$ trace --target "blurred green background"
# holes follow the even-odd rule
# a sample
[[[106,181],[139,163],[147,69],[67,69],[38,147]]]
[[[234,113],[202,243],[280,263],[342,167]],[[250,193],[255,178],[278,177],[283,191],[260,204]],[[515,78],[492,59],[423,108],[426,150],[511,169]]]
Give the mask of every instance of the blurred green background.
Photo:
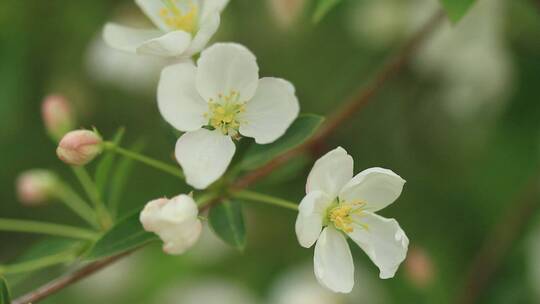
[[[311,269],[313,251],[300,248],[294,233],[295,213],[255,204],[245,204],[249,241],[245,253],[234,252],[212,236],[210,229],[196,247],[183,257],[164,256],[158,245],[150,246],[102,273],[49,298],[45,303],[301,303],[450,303],[458,296],[468,272],[468,267],[486,238],[497,238],[492,228],[520,203],[515,199],[540,171],[540,6],[536,1],[479,0],[470,13],[457,26],[444,25],[396,79],[389,82],[365,110],[358,114],[325,144],[324,151],[343,145],[355,159],[355,172],[374,166],[389,167],[408,181],[399,200],[381,214],[397,219],[411,240],[410,256],[393,280],[379,280],[376,268],[356,246],[352,246],[358,272],[354,293],[345,297],[330,295],[316,286]],[[21,171],[33,168],[50,168],[75,185],[71,172],[55,157],[55,146],[46,135],[40,116],[40,104],[44,96],[54,93],[66,95],[77,109],[80,127],[96,126],[107,138],[120,126],[126,126],[126,144],[145,139],[147,155],[169,161],[176,136],[160,117],[155,102],[155,87],[162,62],[151,58],[142,59],[111,51],[98,40],[103,25],[109,20],[143,25],[148,22],[132,1],[2,0],[0,4],[0,217],[35,219],[81,225],[61,204],[26,209],[17,202],[14,180]],[[314,5],[308,0],[231,0],[223,15],[222,24],[213,41],[234,41],[244,44],[256,54],[262,75],[283,77],[295,84],[302,112],[327,115],[365,83],[383,62],[438,6],[436,0],[346,0],[317,25],[310,21]],[[540,303],[540,222],[535,214],[516,240],[480,299],[480,303]],[[121,215],[140,207],[153,198],[189,191],[186,186],[160,172],[138,165],[132,174],[122,198]],[[279,171],[257,186],[258,190],[299,202],[312,161],[296,159],[294,165]],[[35,236],[0,232],[0,261],[9,262],[40,238]],[[66,270],[58,266],[31,275],[12,288],[17,296]]]

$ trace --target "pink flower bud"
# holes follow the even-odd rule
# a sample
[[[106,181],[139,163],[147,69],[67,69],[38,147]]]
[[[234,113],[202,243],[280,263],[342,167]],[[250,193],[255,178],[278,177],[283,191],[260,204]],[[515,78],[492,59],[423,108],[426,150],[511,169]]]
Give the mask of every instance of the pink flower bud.
[[[68,133],[63,137],[58,146],[57,151],[57,156],[65,163],[76,166],[82,166],[93,160],[96,156],[102,152],[102,139],[96,132],[87,130],[76,130]]]
[[[52,172],[40,169],[36,169],[24,172],[17,178],[16,184],[18,197],[21,203],[28,206],[38,206],[50,199],[57,184],[57,178]]]
[[[44,100],[42,104],[42,117],[47,131],[54,140],[60,140],[62,136],[74,128],[75,122],[74,116],[71,108],[67,100],[62,95],[49,95]]]
[[[406,275],[410,281],[414,285],[418,288],[424,288],[429,286],[432,282],[435,276],[434,272],[434,266],[432,260],[428,254],[424,249],[418,247],[414,247],[409,250],[408,256],[405,262]]]

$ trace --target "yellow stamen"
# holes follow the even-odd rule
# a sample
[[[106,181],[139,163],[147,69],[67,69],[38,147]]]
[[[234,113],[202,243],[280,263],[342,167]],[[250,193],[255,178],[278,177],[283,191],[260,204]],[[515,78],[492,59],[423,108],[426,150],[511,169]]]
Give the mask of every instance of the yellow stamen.
[[[346,233],[350,233],[354,231],[353,223],[354,224],[358,225],[367,230],[368,226],[365,224],[357,222],[353,220],[352,215],[362,215],[364,207],[366,203],[362,201],[347,203],[339,203],[329,209],[328,214],[328,221],[332,223],[337,229],[342,231]]]
[[[239,129],[241,122],[238,116],[245,111],[244,102],[241,102],[238,93],[233,91],[228,95],[224,96],[221,94],[218,95],[218,101],[216,102],[211,98],[209,102],[209,112],[205,114],[205,117],[209,119],[208,125],[215,129],[221,131],[224,135],[228,135],[233,137],[237,137],[239,133]]]
[[[183,5],[183,7],[178,3],[182,0],[162,0],[165,6],[165,7],[160,9],[159,13],[161,18],[165,23],[168,26],[173,29],[185,31],[191,33],[195,33],[197,29],[198,7],[193,1],[187,1],[187,5]]]

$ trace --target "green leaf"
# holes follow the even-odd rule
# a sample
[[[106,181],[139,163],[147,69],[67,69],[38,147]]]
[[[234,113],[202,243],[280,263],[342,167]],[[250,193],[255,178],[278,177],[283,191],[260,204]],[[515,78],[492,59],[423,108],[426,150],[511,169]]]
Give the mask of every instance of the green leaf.
[[[457,23],[461,18],[465,16],[465,15],[475,2],[475,0],[441,0],[442,4],[446,11],[449,17],[452,22]]]
[[[11,303],[11,299],[10,292],[7,282],[4,277],[0,276],[0,304],[9,304]]]
[[[104,195],[105,189],[109,175],[111,169],[114,162],[115,156],[117,154],[112,151],[108,151],[104,157],[101,160],[98,165],[96,170],[95,177],[96,185],[101,194]],[[114,136],[112,141],[117,145],[119,145],[122,139],[125,132],[125,129],[122,127],[117,130]]]
[[[119,221],[107,232],[99,239],[87,255],[86,258],[90,260],[100,259],[122,253],[144,245],[152,241],[157,240],[157,236],[144,230],[139,220],[140,210]]]
[[[120,202],[121,196],[122,195],[127,182],[128,178],[131,174],[135,163],[131,158],[124,157],[118,164],[115,171],[110,183],[109,209],[115,214],[117,213]],[[140,140],[133,144],[130,148],[131,151],[137,152],[141,152],[145,146],[144,141]]]
[[[215,233],[225,242],[241,251],[244,250],[246,243],[246,234],[243,216],[242,207],[240,203],[236,201],[227,200],[213,207],[212,207],[209,213],[209,223]]]
[[[50,238],[36,243],[20,256],[9,264],[0,266],[1,272],[3,274],[17,274],[31,272],[44,268],[73,261],[88,247],[89,243],[80,241]]]
[[[342,1],[343,0],[318,0],[313,17],[313,21],[316,23],[320,22],[334,7]]]
[[[312,114],[301,114],[282,137],[270,144],[264,145],[254,145],[247,151],[245,156],[239,165],[240,169],[247,170],[251,170],[261,166],[278,156],[301,145],[311,137],[322,123],[325,119],[320,116]]]

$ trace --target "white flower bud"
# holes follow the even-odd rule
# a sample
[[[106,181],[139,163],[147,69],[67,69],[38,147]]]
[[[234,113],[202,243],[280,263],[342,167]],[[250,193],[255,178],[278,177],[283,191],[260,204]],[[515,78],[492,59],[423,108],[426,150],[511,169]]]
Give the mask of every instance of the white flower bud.
[[[46,202],[52,195],[57,184],[57,177],[50,171],[39,169],[34,169],[21,173],[17,179],[16,184],[18,198],[22,204],[29,206],[37,206]]]
[[[72,109],[64,96],[58,95],[49,95],[44,100],[42,104],[42,117],[47,131],[54,140],[60,140],[64,135],[75,127],[75,121]]]
[[[57,156],[64,162],[71,165],[80,166],[87,164],[94,159],[97,155],[101,153],[103,149],[102,144],[102,138],[95,132],[87,130],[76,130],[68,133],[63,137],[58,146],[57,151]]]
[[[181,194],[171,199],[162,198],[151,201],[144,208],[140,215],[140,220],[145,230],[157,234],[164,243],[163,250],[167,253],[173,255],[179,255],[183,253],[195,244],[201,233],[202,225],[198,217],[198,209],[194,200],[188,195]]]

